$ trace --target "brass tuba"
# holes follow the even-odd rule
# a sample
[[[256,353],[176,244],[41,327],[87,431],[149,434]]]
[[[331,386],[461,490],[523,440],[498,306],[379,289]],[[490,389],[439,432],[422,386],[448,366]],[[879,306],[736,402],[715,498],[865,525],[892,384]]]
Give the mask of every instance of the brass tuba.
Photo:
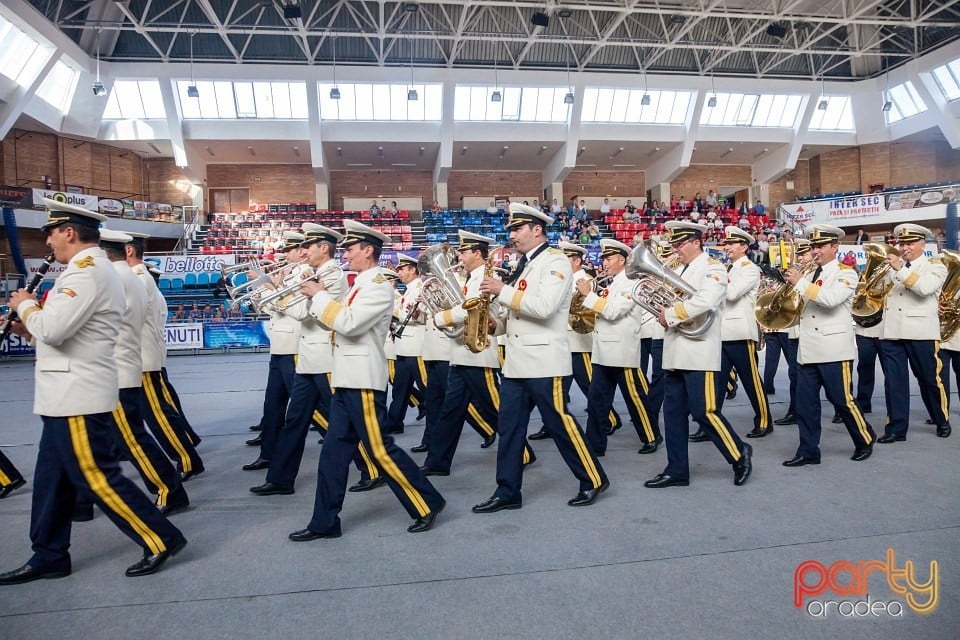
[[[852,307],[853,320],[859,325],[866,328],[872,327],[880,323],[882,316],[886,296],[892,288],[892,283],[886,282],[891,267],[884,261],[888,255],[899,255],[899,251],[890,245],[882,242],[870,242],[863,245],[864,250],[867,255],[867,263],[860,275],[860,279],[853,298]]]
[[[944,282],[939,299],[941,340],[945,342],[951,339],[960,327],[960,251],[944,249],[939,257],[947,269],[947,276]]]
[[[634,248],[628,259],[626,267],[626,278],[637,281],[631,294],[632,301],[657,317],[661,309],[673,306],[696,295],[697,291],[693,287],[674,272],[668,269],[651,250],[641,244]],[[716,314],[715,309],[685,321],[677,325],[677,331],[689,337],[698,337],[706,333],[714,321]]]
[[[423,277],[422,286],[419,298],[429,310],[432,315],[463,304],[464,298],[461,286],[454,273],[457,267],[456,252],[449,244],[439,244],[427,248],[418,256],[418,269]],[[463,333],[463,327],[444,327],[440,330],[450,338],[459,338]]]

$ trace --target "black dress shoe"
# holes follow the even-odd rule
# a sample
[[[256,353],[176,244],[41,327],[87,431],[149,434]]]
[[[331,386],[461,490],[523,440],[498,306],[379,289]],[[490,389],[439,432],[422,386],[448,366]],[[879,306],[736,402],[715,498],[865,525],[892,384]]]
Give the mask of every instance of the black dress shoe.
[[[693,434],[688,436],[688,440],[691,442],[701,442],[710,441],[710,436],[705,430],[701,429]]]
[[[899,435],[887,434],[877,439],[877,442],[885,444],[890,443],[901,441],[906,441],[906,435]]]
[[[738,390],[736,386],[734,388],[727,391],[726,394],[725,399],[727,400],[731,400],[735,398],[737,394]]]
[[[253,432],[258,432],[262,431],[262,426],[258,424],[259,425],[253,425],[249,427],[249,430]]]
[[[765,437],[774,431],[772,426],[765,429],[755,428],[746,434],[746,438],[761,438]]]
[[[327,533],[318,533],[307,528],[290,533],[288,536],[289,539],[296,542],[301,542],[310,541],[323,538],[338,538],[342,536],[342,532],[339,530]]]
[[[410,448],[410,451],[413,452],[419,453],[428,451],[428,446],[422,443]]]
[[[489,447],[493,445],[496,441],[496,433],[486,436],[480,446],[484,449]]]
[[[169,516],[185,510],[189,507],[190,503],[188,496],[182,485],[180,485],[166,497],[166,505],[157,505],[162,515]]]
[[[1,488],[0,489],[0,499],[6,498],[9,494],[21,487],[26,483],[25,479],[19,478],[14,480],[9,484]]]
[[[528,436],[528,440],[541,440],[551,438],[551,436],[546,430],[541,428],[540,430]]]
[[[53,570],[55,569],[42,570],[34,567],[29,564],[25,564],[17,569],[0,574],[0,585],[12,585],[25,583],[40,579],[54,579],[61,578],[71,575],[71,569],[61,570]]]
[[[854,461],[861,461],[865,460],[871,456],[873,448],[872,444],[860,449],[856,449],[854,453],[850,459]]]
[[[521,500],[508,500],[494,496],[485,501],[472,507],[473,513],[492,513],[507,509],[511,510],[520,509],[522,505]]]
[[[934,423],[933,419],[931,418],[929,418],[925,420],[925,424],[929,425],[933,425]]]
[[[733,464],[734,470],[734,484],[737,486],[743,486],[752,473],[752,446],[748,444],[744,444],[741,453],[741,458]]]
[[[295,491],[293,487],[288,487],[276,484],[272,482],[265,482],[264,484],[250,488],[250,492],[260,496],[279,495],[289,495],[294,493]]]
[[[416,417],[416,421],[420,421],[425,419],[426,415],[426,411],[422,404],[418,411],[418,413]]]
[[[386,484],[386,476],[381,475],[374,479],[365,479],[361,478],[361,480],[348,488],[348,492],[361,492],[373,490]]]
[[[575,497],[568,501],[568,506],[587,506],[593,504],[601,492],[602,493],[611,486],[608,480],[604,480],[599,487],[579,491]]]
[[[783,462],[782,465],[786,467],[796,467],[808,465],[819,465],[822,461],[818,458],[810,458],[798,455],[797,455],[792,458]]]
[[[832,419],[832,424],[841,424],[844,422],[843,421],[842,417],[838,415],[834,415]]]
[[[783,425],[792,425],[797,424],[797,419],[795,413],[788,413],[783,417],[779,419],[774,420],[773,424],[778,426]]]
[[[638,450],[638,454],[644,455],[649,454],[655,453],[658,449],[660,444],[662,444],[663,440],[663,436],[659,436],[652,442],[642,444],[644,445]]]
[[[416,533],[428,531],[433,525],[438,515],[445,508],[446,502],[442,498],[440,504],[426,515],[416,519],[413,524],[408,527],[407,531],[411,533]]]
[[[449,476],[450,472],[436,469],[432,469],[424,465],[420,467],[421,472],[426,476]]]
[[[258,435],[252,439],[246,440],[245,444],[248,446],[260,446],[262,442],[262,435]]]
[[[663,488],[673,486],[689,486],[689,479],[684,479],[678,478],[664,474],[659,474],[652,479],[645,482],[644,486],[648,488]]]
[[[936,434],[938,437],[945,438],[950,436],[952,431],[950,425],[946,424],[947,425],[938,425],[937,427]]]
[[[185,538],[181,538],[180,540],[166,550],[157,554],[151,555],[146,555],[139,561],[128,568],[124,574],[128,577],[136,577],[153,574],[160,570],[167,560],[181,551],[186,546],[187,542]]]
[[[618,422],[618,423],[608,426],[606,433],[607,436],[611,436],[617,432],[622,426],[622,422]]]
[[[259,457],[253,462],[242,466],[242,470],[248,471],[268,469],[270,466],[270,461],[261,457]]]
[[[391,428],[387,429],[387,433],[391,435],[400,434],[404,433],[404,427],[401,427],[397,428]]]
[[[201,468],[192,470],[181,474],[181,482],[186,482],[190,480],[203,473],[205,469],[202,466]]]

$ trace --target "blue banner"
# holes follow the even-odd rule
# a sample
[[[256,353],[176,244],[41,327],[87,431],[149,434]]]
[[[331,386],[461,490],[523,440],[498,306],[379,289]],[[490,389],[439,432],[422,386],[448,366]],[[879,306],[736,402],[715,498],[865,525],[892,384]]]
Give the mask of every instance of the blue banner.
[[[26,339],[11,333],[7,338],[0,346],[0,356],[35,356],[35,349],[29,345]]]
[[[3,220],[11,255],[13,259],[14,265],[18,272],[22,274],[27,274],[27,270],[20,246],[19,235],[14,209],[7,207],[3,207]]]
[[[265,322],[257,321],[231,321],[227,322],[211,322],[203,324],[203,345],[205,349],[241,348],[246,347],[258,347],[269,346],[269,339]]]

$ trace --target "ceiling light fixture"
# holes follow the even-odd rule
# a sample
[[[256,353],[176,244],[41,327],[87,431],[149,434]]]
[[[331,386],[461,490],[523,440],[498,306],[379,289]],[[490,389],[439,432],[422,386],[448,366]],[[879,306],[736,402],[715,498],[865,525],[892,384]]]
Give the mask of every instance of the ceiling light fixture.
[[[403,11],[410,13],[414,13],[418,11],[419,7],[416,2],[404,2],[402,6]]]
[[[502,102],[502,94],[499,89],[498,76],[498,61],[495,57],[494,64],[495,79],[494,86],[494,90],[491,94],[490,101],[493,102]]]
[[[771,23],[765,30],[766,34],[774,38],[781,39],[786,36],[787,32],[786,26],[781,23]]]
[[[340,91],[337,85],[336,74],[336,36],[332,36],[332,46],[333,78],[333,87],[330,89],[329,96],[331,100],[339,100],[341,97]]]
[[[467,145],[463,145],[460,154],[461,156],[465,156],[466,155],[468,150],[468,146]]]
[[[734,151],[734,148],[728,148],[728,150],[722,154],[720,156],[721,159],[724,158],[730,154]]]
[[[251,156],[255,157],[256,155],[256,153],[253,147],[252,146],[248,146],[247,148],[251,155]]]
[[[413,76],[413,47],[411,42],[410,76],[410,85],[408,89],[407,96],[408,101],[418,101],[418,94],[416,90],[413,86],[414,81]]]
[[[541,156],[548,148],[547,146],[543,145],[542,145],[537,153],[538,156]]]
[[[647,90],[647,80],[645,67],[641,63],[641,70],[643,82],[643,93],[641,99],[641,106],[647,106],[651,104],[651,98]]]
[[[707,101],[707,108],[713,108],[717,106],[717,101],[713,75],[711,72],[711,91],[712,95],[710,97]]]
[[[294,154],[298,157],[300,156],[300,152],[299,147],[295,146],[294,145],[293,150]]]
[[[577,157],[578,157],[584,153],[587,149],[586,147],[580,147],[577,153]]]
[[[882,110],[885,114],[891,111],[893,107],[893,103],[890,97],[889,88],[889,72],[886,75],[886,89],[883,95],[884,101],[882,106]]]
[[[98,97],[105,96],[107,92],[103,84],[100,79],[100,30],[98,27],[96,34],[96,78],[92,85],[93,94]]]
[[[191,98],[199,98],[199,91],[194,80],[194,51],[193,46],[194,42],[194,38],[198,31],[194,30],[190,34],[189,44],[190,60],[190,83],[187,88],[187,96]]]
[[[556,14],[558,18],[562,18],[564,19],[572,17],[573,13],[572,9],[566,8],[560,8]]]
[[[825,76],[821,75],[821,89],[820,98],[817,107],[818,110],[824,111],[828,109],[829,103],[828,99],[824,95],[824,77]]]
[[[566,67],[568,84],[568,91],[564,97],[564,103],[571,106],[574,102],[574,94],[572,85],[570,77],[569,56],[567,58],[567,63]]]

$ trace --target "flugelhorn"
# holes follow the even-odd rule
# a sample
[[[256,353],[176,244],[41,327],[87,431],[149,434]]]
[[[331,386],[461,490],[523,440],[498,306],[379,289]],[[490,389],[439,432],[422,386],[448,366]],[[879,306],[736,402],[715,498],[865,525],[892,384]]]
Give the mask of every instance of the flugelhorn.
[[[696,295],[697,290],[675,273],[666,267],[652,251],[641,244],[634,248],[628,259],[626,269],[626,278],[637,281],[631,293],[632,301],[657,317],[662,308],[669,308]],[[705,313],[680,323],[676,327],[679,332],[689,337],[697,337],[706,333],[714,321],[716,312],[711,309]]]

